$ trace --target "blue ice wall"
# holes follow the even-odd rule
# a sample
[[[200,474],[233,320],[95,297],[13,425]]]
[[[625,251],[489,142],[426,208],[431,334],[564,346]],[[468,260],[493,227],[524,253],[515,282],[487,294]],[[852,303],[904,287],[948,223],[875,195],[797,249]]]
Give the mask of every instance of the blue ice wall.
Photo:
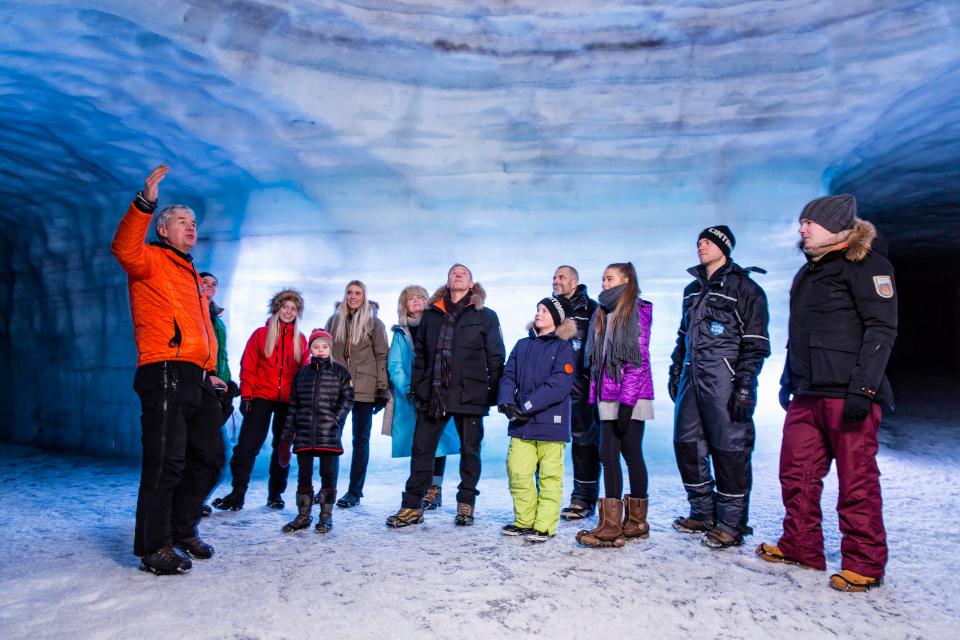
[[[738,236],[737,261],[769,269],[760,279],[770,298],[774,352],[762,381],[761,416],[771,430],[781,418],[774,395],[784,342],[787,287],[801,260],[794,248],[796,215],[806,200],[836,188],[854,191],[886,232],[895,237],[910,220],[893,219],[873,194],[906,182],[915,203],[934,190],[938,205],[915,231],[935,245],[956,223],[940,216],[945,202],[957,202],[956,176],[960,5],[944,1],[827,1],[499,2],[173,2],[0,2],[0,257],[0,438],[113,455],[138,455],[138,405],[131,386],[134,358],[125,277],[108,250],[115,225],[148,170],[163,160],[173,167],[161,190],[162,203],[187,202],[202,220],[197,264],[219,275],[234,369],[248,334],[265,320],[266,300],[280,286],[295,285],[305,292],[307,326],[323,324],[348,279],[363,279],[391,324],[398,290],[413,281],[433,290],[454,260],[470,264],[502,320],[508,348],[520,337],[557,264],[575,264],[595,295],[606,263],[631,259],[638,267],[644,294],[655,303],[653,353],[657,392],[665,396],[666,363],[679,319],[679,297],[700,228],[728,223]],[[656,425],[669,432],[671,404],[658,399]]]

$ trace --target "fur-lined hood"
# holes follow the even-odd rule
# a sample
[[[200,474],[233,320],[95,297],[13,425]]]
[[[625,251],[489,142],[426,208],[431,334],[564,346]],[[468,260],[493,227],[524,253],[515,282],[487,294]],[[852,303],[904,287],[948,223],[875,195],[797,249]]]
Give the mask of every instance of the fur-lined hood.
[[[469,292],[471,296],[470,303],[477,310],[483,310],[486,296],[485,291],[479,282],[475,282]],[[448,289],[447,285],[442,285],[434,293],[427,302],[428,309],[433,307],[445,297]]]
[[[367,303],[371,306],[372,312],[373,317],[376,318],[378,314],[379,309],[379,305],[376,301],[368,300]],[[343,303],[342,301],[339,301],[334,304],[335,313],[338,313],[340,308]]]
[[[844,258],[849,261],[854,262],[862,262],[872,250],[874,241],[878,235],[875,226],[870,222],[859,218],[855,218],[851,234],[847,241],[847,246],[844,252]],[[803,251],[803,240],[801,239],[798,245],[801,251]]]
[[[553,333],[558,338],[565,341],[571,341],[577,334],[577,326],[576,321],[572,318],[567,318],[557,327]],[[531,338],[540,337],[536,329],[533,320],[526,325]]]
[[[289,288],[277,292],[272,298],[269,304],[269,309],[270,315],[276,315],[285,301],[292,301],[298,307],[298,316],[302,318],[304,307],[304,301],[301,292],[295,289]]]

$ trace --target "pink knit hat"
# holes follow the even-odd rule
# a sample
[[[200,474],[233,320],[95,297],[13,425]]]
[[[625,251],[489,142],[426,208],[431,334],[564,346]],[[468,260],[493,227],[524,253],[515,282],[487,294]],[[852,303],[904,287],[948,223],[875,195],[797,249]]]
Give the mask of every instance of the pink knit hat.
[[[333,345],[333,336],[328,332],[323,329],[316,328],[311,331],[311,333],[309,337],[308,346],[312,345],[315,340],[320,339],[325,340],[332,349]]]

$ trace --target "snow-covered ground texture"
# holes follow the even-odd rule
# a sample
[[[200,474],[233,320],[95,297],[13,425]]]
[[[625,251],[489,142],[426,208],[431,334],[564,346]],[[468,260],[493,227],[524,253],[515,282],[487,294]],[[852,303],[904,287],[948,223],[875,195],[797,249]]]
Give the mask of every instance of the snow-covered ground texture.
[[[445,481],[446,503],[421,525],[402,530],[387,530],[383,520],[398,507],[406,461],[374,460],[362,505],[350,511],[335,510],[335,528],[326,537],[309,531],[283,535],[279,528],[295,514],[289,505],[282,513],[265,508],[265,469],[260,465],[243,512],[214,514],[203,522],[202,533],[218,550],[213,560],[197,561],[187,576],[159,577],[140,572],[130,550],[138,470],[101,460],[56,455],[14,445],[0,445],[0,538],[5,542],[0,567],[0,627],[4,638],[188,638],[192,639],[411,638],[745,638],[941,639],[960,637],[960,609],[954,587],[960,566],[952,538],[960,502],[955,479],[960,470],[957,405],[919,397],[912,412],[887,421],[881,433],[881,468],[890,556],[885,587],[866,594],[840,594],[827,587],[827,574],[766,563],[753,557],[753,547],[761,541],[776,541],[782,515],[777,478],[778,428],[768,424],[758,439],[752,512],[756,534],[741,548],[717,553],[672,530],[669,522],[686,508],[673,461],[668,420],[651,423],[645,447],[651,470],[650,537],[621,549],[585,550],[573,540],[579,525],[562,523],[557,537],[539,546],[501,536],[499,528],[512,518],[503,462],[504,430],[489,429],[476,526],[462,529],[453,525],[457,457],[451,457]],[[839,569],[835,476],[829,476],[823,498],[829,569]]]

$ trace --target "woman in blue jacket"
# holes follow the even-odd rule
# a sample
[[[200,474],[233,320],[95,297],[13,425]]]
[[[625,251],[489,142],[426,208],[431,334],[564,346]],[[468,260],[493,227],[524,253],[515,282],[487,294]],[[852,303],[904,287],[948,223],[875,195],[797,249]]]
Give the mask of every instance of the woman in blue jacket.
[[[411,376],[414,358],[413,341],[419,329],[421,317],[425,310],[428,293],[424,287],[411,285],[403,289],[398,300],[398,324],[392,327],[393,337],[387,360],[387,372],[393,389],[392,400],[384,411],[382,433],[392,437],[392,458],[411,457],[413,436],[416,424],[416,409],[411,391]],[[445,427],[438,446],[434,466],[433,480],[423,500],[423,510],[439,509],[442,503],[442,483],[447,455],[458,454],[460,450],[460,441],[452,419]]]
[[[564,449],[571,436],[571,394],[574,370],[574,351],[570,341],[576,334],[576,324],[571,315],[570,303],[564,298],[548,297],[538,303],[537,312],[529,337],[519,341],[511,352],[499,384],[498,409],[508,417],[510,442],[507,458],[509,486],[514,505],[514,522],[503,527],[503,534],[512,536],[524,535],[532,542],[544,542],[556,534],[561,509]],[[539,489],[534,477],[539,467]]]

